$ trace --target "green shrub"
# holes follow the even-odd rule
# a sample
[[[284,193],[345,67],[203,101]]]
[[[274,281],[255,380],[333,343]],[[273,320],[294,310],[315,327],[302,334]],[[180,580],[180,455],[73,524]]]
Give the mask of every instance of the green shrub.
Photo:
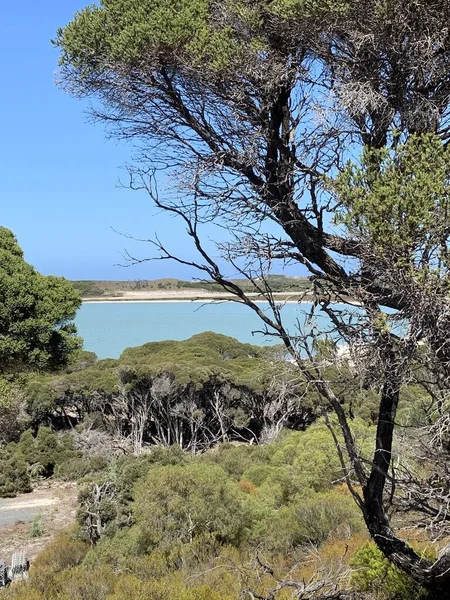
[[[37,538],[41,537],[44,533],[43,525],[42,522],[42,518],[39,516],[37,516],[33,519],[29,534],[31,538]]]
[[[27,464],[22,455],[16,452],[16,444],[10,443],[0,454],[0,497],[13,497],[20,493],[31,492],[31,482]]]
[[[29,466],[38,465],[40,473],[45,477],[52,476],[57,465],[72,457],[81,456],[81,453],[75,451],[72,446],[70,436],[67,435],[59,437],[48,427],[40,427],[35,438],[31,430],[27,430],[21,435],[20,440],[17,445],[17,452],[21,454]]]
[[[341,539],[349,538],[364,531],[364,523],[359,509],[350,494],[346,493],[345,488],[338,487],[329,491],[298,498],[290,508],[295,516],[296,524],[294,531],[294,544],[302,545],[309,544],[319,545],[335,535]]]
[[[0,453],[0,496],[14,496],[19,493],[31,491],[32,480],[41,477],[50,477],[54,475],[62,480],[76,480],[89,474],[100,472],[108,466],[107,459],[97,456],[87,457],[80,451],[74,449],[71,434],[57,435],[48,427],[40,427],[35,438],[31,429],[23,432],[18,443],[9,443]]]
[[[237,480],[241,479],[245,471],[258,464],[264,465],[269,462],[274,450],[271,446],[263,446],[243,444],[236,445],[231,443],[222,444],[212,452],[203,456],[201,460],[218,464],[232,477]]]
[[[339,487],[326,492],[316,493],[310,491],[295,498],[293,502],[274,511],[266,512],[265,517],[260,519],[256,523],[253,531],[254,541],[261,543],[270,551],[286,554],[299,547],[319,546],[331,538],[348,539],[364,531],[364,524],[359,510],[352,498],[343,488]]]
[[[254,465],[248,468],[242,475],[242,479],[246,480],[251,482],[258,487],[262,486],[273,475],[277,468],[273,466],[269,465]]]
[[[198,537],[208,538],[223,544],[238,545],[247,539],[252,522],[253,516],[247,495],[241,492],[237,483],[229,478],[220,466],[204,464],[188,464],[184,466],[169,466],[152,468],[145,479],[139,481],[136,487],[136,497],[134,509],[135,515],[143,534],[142,545],[145,552],[156,547],[169,547],[176,542],[187,543]]]
[[[355,590],[363,592],[370,592],[375,600],[425,600],[427,596],[426,591],[417,584],[406,574],[391,563],[373,543],[366,543],[357,551],[350,564],[354,570],[352,576],[351,582]]]
[[[54,475],[59,479],[67,481],[75,481],[90,474],[98,473],[107,468],[109,463],[105,458],[97,456],[91,457],[81,455],[79,456],[70,457],[63,461],[55,467]]]
[[[52,540],[38,556],[33,563],[31,574],[34,578],[39,571],[45,571],[49,570],[53,573],[57,573],[63,571],[80,564],[90,547],[84,542],[71,536],[67,533],[60,533]]]

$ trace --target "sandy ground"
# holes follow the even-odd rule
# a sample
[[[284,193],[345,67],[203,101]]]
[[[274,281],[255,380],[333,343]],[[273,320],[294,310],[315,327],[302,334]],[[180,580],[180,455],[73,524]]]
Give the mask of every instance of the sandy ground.
[[[9,564],[14,550],[24,550],[29,559],[33,560],[40,551],[56,534],[74,522],[77,505],[76,501],[77,497],[76,484],[54,484],[49,487],[38,489],[29,494],[25,494],[9,499],[0,499],[0,559]],[[35,517],[41,517],[43,533],[41,537],[31,538],[30,533],[32,522]]]
[[[192,289],[190,290],[153,290],[123,291],[120,296],[101,296],[97,297],[83,298],[83,302],[139,302],[162,301],[174,301],[174,302],[199,300],[206,301],[215,301],[226,300],[233,297],[227,292],[213,292],[202,289]],[[299,292],[280,292],[273,295],[276,299],[285,301],[290,299],[297,301],[305,296]],[[258,298],[260,294],[254,293],[248,293],[247,296],[253,298]]]
[[[18,498],[0,499],[0,526],[11,525],[18,521],[28,522],[33,520],[34,517],[42,515],[47,507],[52,506],[58,503],[58,498],[38,497],[32,494],[29,496],[22,496]]]

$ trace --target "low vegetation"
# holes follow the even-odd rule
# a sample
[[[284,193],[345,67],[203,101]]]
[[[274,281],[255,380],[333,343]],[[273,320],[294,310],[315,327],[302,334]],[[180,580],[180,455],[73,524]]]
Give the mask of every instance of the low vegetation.
[[[425,592],[389,563],[368,540],[361,514],[345,485],[341,484],[342,468],[336,455],[334,443],[325,424],[320,420],[305,431],[283,433],[269,445],[223,444],[213,450],[197,455],[181,451],[179,447],[156,448],[139,456],[119,456],[97,473],[84,476],[80,481],[79,504],[76,528],[57,537],[33,564],[28,581],[13,587],[4,597],[18,600],[29,599],[114,600],[148,598],[156,600],[240,599],[248,596],[249,590],[264,597],[282,581],[316,581],[319,573],[329,573],[324,589],[333,589],[333,577],[343,577],[342,586],[378,600],[416,600],[426,598]],[[362,449],[369,456],[374,427],[359,420],[355,423]],[[294,598],[291,590],[282,588],[272,597],[279,599]]]
[[[30,491],[35,484],[48,478],[79,482],[77,527],[57,537],[33,563],[29,580],[3,593],[7,599],[121,600],[127,598],[240,600],[250,593],[260,597],[281,600],[295,598],[288,582],[314,587],[320,579],[330,592],[339,580],[343,588],[377,600],[420,600],[426,593],[384,558],[369,542],[362,516],[344,482],[351,464],[342,465],[317,396],[295,377],[295,370],[280,348],[264,349],[208,332],[182,342],[160,342],[127,349],[118,360],[98,360],[90,353],[80,352],[64,370],[46,374],[28,373],[17,382],[4,381],[11,408],[0,454],[2,469],[0,496]],[[340,389],[335,366],[330,363],[328,372],[341,396],[345,393],[345,409],[352,418],[352,430],[362,456],[370,460],[375,432],[378,391],[356,377],[353,388]],[[404,425],[421,426],[428,418],[429,395],[423,389],[405,386],[398,415]],[[326,344],[317,344],[316,351],[326,362],[332,349]],[[339,367],[340,374],[350,367],[345,357]],[[413,429],[405,429],[407,438],[413,440]],[[399,438],[398,447],[411,442]],[[32,525],[33,536],[40,529]]]
[[[334,486],[329,482],[340,477],[341,469],[336,459],[332,440],[323,424],[318,423],[305,432],[293,432],[266,446],[256,446],[224,444],[215,450],[198,456],[184,453],[175,447],[155,450],[139,457],[127,456],[118,458],[98,475],[85,477],[80,485],[78,524],[76,531],[59,537],[33,564],[29,583],[18,586],[7,595],[12,598],[121,598],[132,590],[148,593],[150,598],[239,598],[245,584],[238,569],[247,570],[249,561],[257,565],[257,556],[274,563],[281,576],[302,557],[307,566],[308,549],[312,543],[319,548],[332,542],[336,546],[334,552],[343,552],[348,539],[363,535],[363,522],[347,491],[340,485]],[[264,584],[252,581],[260,590],[276,581],[269,576]],[[306,464],[315,464],[314,473],[305,468]],[[317,455],[310,456],[310,447],[317,448]]]

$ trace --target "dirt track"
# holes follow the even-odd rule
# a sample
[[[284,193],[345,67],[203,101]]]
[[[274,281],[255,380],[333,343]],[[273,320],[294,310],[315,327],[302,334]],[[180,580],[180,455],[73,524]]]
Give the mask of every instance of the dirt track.
[[[18,521],[29,522],[33,520],[35,516],[40,516],[44,513],[46,508],[58,503],[58,499],[45,497],[40,498],[32,494],[27,496],[21,496],[18,498],[0,499],[0,527],[11,525]]]
[[[72,484],[56,484],[49,487],[39,489],[29,494],[25,494],[9,499],[0,499],[0,559],[9,564],[13,552],[20,549],[24,550],[31,561],[39,552],[56,534],[74,522],[76,511],[76,486]],[[41,517],[43,533],[41,537],[31,538],[30,533],[32,522],[35,517]]]

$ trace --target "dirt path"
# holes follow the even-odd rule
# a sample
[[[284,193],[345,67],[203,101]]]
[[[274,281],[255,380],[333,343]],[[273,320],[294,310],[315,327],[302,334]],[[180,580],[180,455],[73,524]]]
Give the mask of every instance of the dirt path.
[[[76,511],[76,501],[77,493],[75,484],[54,484],[49,487],[39,489],[29,494],[25,494],[9,499],[0,499],[0,559],[9,564],[13,552],[20,549],[24,550],[31,561],[40,551],[56,534],[74,522]],[[33,538],[29,535],[34,517],[40,517],[42,528],[42,536]]]
[[[58,503],[58,499],[54,498],[38,498],[33,495],[30,497],[26,497],[6,499],[0,499],[0,527],[3,526],[13,525],[16,521],[30,522],[36,517],[41,515],[46,512],[44,509]]]

